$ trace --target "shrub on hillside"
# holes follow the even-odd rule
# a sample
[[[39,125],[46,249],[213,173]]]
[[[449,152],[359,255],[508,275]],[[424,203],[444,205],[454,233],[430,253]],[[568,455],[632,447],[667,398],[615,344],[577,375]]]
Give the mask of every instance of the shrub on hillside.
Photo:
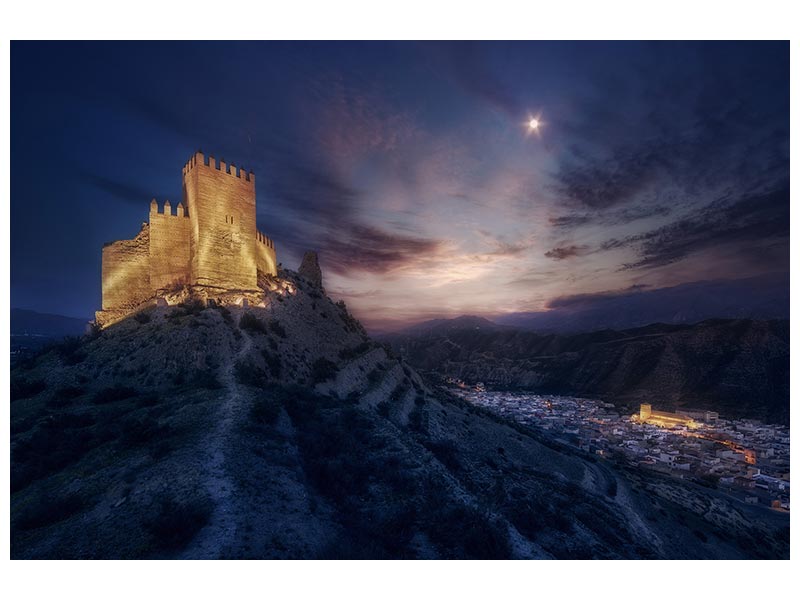
[[[154,393],[147,393],[140,395],[137,399],[137,406],[142,408],[155,406],[159,404],[161,400],[158,394]]]
[[[411,431],[419,433],[424,433],[423,416],[423,412],[418,407],[414,407],[416,408],[410,412],[408,418],[408,426]]]
[[[352,348],[343,348],[339,353],[339,357],[343,360],[352,360],[364,354],[369,350],[371,346],[369,342],[363,342]]]
[[[68,494],[61,496],[41,493],[28,502],[17,518],[15,524],[20,530],[32,530],[57,523],[66,519],[82,510],[85,505],[82,499],[76,494]]]
[[[147,415],[143,417],[126,419],[121,422],[118,439],[120,446],[124,448],[135,448],[140,447],[163,438],[169,434],[169,427],[165,425],[161,425],[154,417]]]
[[[429,451],[434,454],[437,460],[443,464],[447,469],[454,472],[463,469],[458,457],[458,451],[455,445],[452,441],[447,440],[445,441],[428,441],[424,444]]]
[[[368,383],[372,386],[377,384],[381,380],[383,376],[383,372],[377,365],[367,376]]]
[[[282,409],[280,404],[275,398],[267,396],[262,396],[255,399],[251,408],[250,415],[253,422],[262,425],[272,425],[276,423]]]
[[[266,334],[267,330],[263,322],[255,315],[249,312],[245,312],[241,317],[239,321],[239,328],[245,330]]]
[[[184,309],[186,315],[197,315],[201,313],[206,308],[206,304],[202,300],[195,298],[191,298],[178,305]]]
[[[55,414],[49,417],[48,428],[56,430],[77,429],[89,427],[93,425],[97,422],[95,417],[90,414],[82,412],[63,412],[65,413]]]
[[[458,558],[487,560],[488,559],[507,559],[511,557],[511,548],[508,531],[504,523],[475,508],[464,505],[448,505],[429,514],[430,525],[428,530],[431,539],[451,556]]]
[[[108,387],[96,392],[92,399],[93,404],[106,404],[131,398],[137,395],[137,391],[130,387],[118,385]]]
[[[83,386],[67,385],[58,388],[54,393],[54,397],[61,399],[73,399],[83,395],[86,393],[86,389]]]
[[[350,314],[344,301],[340,300],[334,304],[338,309],[340,313],[340,316],[347,330],[354,333],[358,333],[366,337],[366,332],[360,322]]]
[[[152,536],[153,545],[155,549],[175,551],[183,549],[188,543],[208,522],[211,516],[213,507],[211,502],[205,495],[180,501],[170,497],[164,496],[159,500],[156,514],[144,523],[146,528]]]
[[[213,369],[195,369],[192,373],[189,379],[191,385],[198,388],[210,390],[215,390],[220,389],[223,387],[216,374]]]
[[[311,372],[312,383],[321,383],[333,378],[337,374],[338,368],[336,364],[329,360],[321,357],[313,362]]]
[[[262,388],[268,385],[268,377],[261,367],[248,360],[238,360],[234,366],[234,374],[239,384],[260,388]]]
[[[409,390],[409,386],[404,382],[400,382],[396,387],[391,394],[390,399],[393,402],[400,402],[405,396]]]
[[[83,342],[82,338],[75,336],[68,336],[55,346],[56,352],[64,364],[68,366],[73,366],[79,364],[85,360],[87,355],[83,347]]]
[[[219,312],[225,322],[230,325],[233,323],[233,319],[230,310],[226,307],[222,305],[216,304],[212,307]]]
[[[151,316],[149,312],[139,312],[133,317],[137,322],[141,324],[148,324],[151,320]]]
[[[10,397],[11,401],[14,401],[31,397],[36,395],[45,390],[47,386],[45,382],[41,379],[31,380],[17,377],[17,378],[12,379],[10,389]]]
[[[261,353],[264,360],[269,370],[272,377],[276,379],[280,378],[282,370],[282,362],[279,355],[270,353],[268,350],[264,349]]]
[[[30,437],[16,441],[13,445],[11,453],[11,489],[13,493],[25,487],[32,482],[64,468],[68,465],[79,460],[99,442],[86,429],[73,429],[62,427],[57,420],[48,420],[34,430]]]
[[[502,511],[520,533],[530,540],[535,540],[539,533],[547,527],[550,510],[548,506],[535,498],[529,498],[524,497],[509,499],[504,505]]]
[[[270,331],[271,331],[277,335],[282,338],[286,338],[287,336],[285,329],[279,321],[275,319],[269,320],[269,327]]]
[[[181,307],[176,307],[166,314],[166,318],[171,321],[175,321],[183,317],[187,314],[185,310]]]

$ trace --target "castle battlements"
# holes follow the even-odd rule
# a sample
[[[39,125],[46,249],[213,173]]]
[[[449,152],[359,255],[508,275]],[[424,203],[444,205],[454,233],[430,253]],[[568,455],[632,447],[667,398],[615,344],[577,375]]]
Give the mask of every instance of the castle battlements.
[[[156,200],[157,199],[152,199],[150,205],[150,214],[160,214],[166,216],[172,216],[185,218],[189,217],[188,211],[182,202],[179,202],[176,208],[176,212],[174,214],[171,209],[171,204],[169,200],[165,200],[161,208]]]
[[[257,230],[257,241],[265,245],[269,248],[274,249],[274,242],[267,236],[261,232]]]
[[[237,168],[235,164],[227,164],[224,158],[217,160],[211,155],[205,156],[201,151],[197,151],[185,164],[182,171],[184,178],[196,168],[205,168],[211,170],[219,171],[248,182],[255,185],[255,175],[252,170],[248,171],[244,167]]]
[[[255,175],[251,172],[198,151],[184,164],[182,171],[182,199],[173,210],[171,200],[150,201],[149,220],[132,240],[119,240],[104,246],[102,252],[102,310],[96,314],[97,323],[104,326],[123,318],[138,306],[182,286],[258,293],[259,275],[277,275],[277,263],[274,241],[256,228]]]

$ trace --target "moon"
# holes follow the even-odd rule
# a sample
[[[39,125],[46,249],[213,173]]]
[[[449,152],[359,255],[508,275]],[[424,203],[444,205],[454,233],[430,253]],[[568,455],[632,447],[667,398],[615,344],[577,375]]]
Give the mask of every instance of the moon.
[[[540,124],[539,120],[535,117],[531,117],[528,123],[529,130],[534,131],[538,130]]]

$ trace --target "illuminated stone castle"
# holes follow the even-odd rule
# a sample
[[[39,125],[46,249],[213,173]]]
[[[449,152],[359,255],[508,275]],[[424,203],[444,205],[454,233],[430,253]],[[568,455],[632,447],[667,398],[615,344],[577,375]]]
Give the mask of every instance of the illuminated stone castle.
[[[245,294],[258,291],[259,275],[277,275],[276,251],[272,240],[256,229],[256,198],[254,173],[196,152],[184,166],[182,173],[182,198],[174,213],[168,199],[161,208],[154,198],[150,205],[149,223],[143,223],[140,231],[134,239],[114,241],[105,245],[102,252],[102,310],[96,313],[96,321],[101,327],[117,321],[155,298],[181,288],[201,289],[206,297],[229,296],[233,293]]]

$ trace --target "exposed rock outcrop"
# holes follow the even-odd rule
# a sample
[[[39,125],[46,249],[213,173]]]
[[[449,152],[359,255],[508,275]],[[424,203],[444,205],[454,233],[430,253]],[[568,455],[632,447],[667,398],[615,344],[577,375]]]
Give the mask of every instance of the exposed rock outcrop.
[[[298,270],[299,275],[300,275],[306,279],[313,285],[322,289],[322,274],[318,259],[317,253],[313,251],[307,251],[304,255],[300,266]]]

